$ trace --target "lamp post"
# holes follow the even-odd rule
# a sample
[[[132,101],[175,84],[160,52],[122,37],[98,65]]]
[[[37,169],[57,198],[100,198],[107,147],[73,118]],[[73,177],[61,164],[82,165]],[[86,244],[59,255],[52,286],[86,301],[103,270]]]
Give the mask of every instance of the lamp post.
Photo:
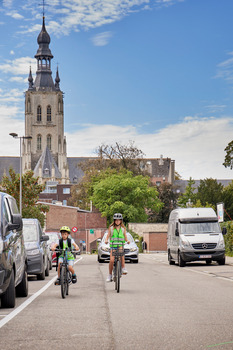
[[[20,199],[19,197],[20,209],[20,213],[22,216],[22,150],[21,152],[22,144],[21,146],[22,141],[21,140],[24,139],[32,139],[32,137],[30,136],[18,136],[18,134],[14,133],[10,133],[9,135],[16,139],[20,139]]]

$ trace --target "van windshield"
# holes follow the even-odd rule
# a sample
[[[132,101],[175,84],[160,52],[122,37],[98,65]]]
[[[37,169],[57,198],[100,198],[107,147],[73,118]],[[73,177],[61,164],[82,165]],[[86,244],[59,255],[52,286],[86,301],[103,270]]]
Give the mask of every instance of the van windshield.
[[[213,233],[218,233],[222,232],[220,230],[219,223],[217,222],[198,222],[194,223],[181,223],[180,226],[180,230],[181,234],[194,234]]]
[[[24,223],[23,226],[23,233],[24,241],[27,242],[33,242],[38,241],[38,233],[35,224],[32,224],[28,225]]]

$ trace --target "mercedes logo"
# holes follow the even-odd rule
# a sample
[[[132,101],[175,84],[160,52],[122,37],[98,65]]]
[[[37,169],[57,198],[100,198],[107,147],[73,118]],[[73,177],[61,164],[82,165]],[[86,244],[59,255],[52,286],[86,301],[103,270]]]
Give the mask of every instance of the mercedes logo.
[[[204,243],[203,242],[202,247],[203,249],[207,249],[208,248],[208,244]]]

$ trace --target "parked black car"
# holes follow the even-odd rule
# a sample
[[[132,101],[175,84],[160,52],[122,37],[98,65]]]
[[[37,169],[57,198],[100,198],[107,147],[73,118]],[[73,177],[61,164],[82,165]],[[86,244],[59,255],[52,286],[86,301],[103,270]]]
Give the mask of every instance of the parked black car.
[[[27,297],[28,293],[27,266],[27,260],[22,231],[22,219],[19,213],[15,199],[11,196],[5,193],[0,192],[0,289],[1,307],[12,308],[15,306],[15,296]]]
[[[43,233],[40,223],[37,219],[33,218],[27,219],[23,217],[23,234],[25,243],[27,258],[28,266],[27,273],[30,275],[37,275],[37,279],[44,280],[45,276],[49,276],[49,258],[48,254],[51,254],[47,248],[47,242],[49,239],[49,237]]]

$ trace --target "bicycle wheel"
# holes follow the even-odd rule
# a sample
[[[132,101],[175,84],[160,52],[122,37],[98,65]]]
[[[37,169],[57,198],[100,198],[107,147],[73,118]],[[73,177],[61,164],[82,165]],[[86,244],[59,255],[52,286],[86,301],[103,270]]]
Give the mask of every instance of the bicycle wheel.
[[[69,286],[70,282],[68,282],[72,279],[72,275],[68,270],[67,273],[67,284],[66,295],[70,294],[69,293]]]
[[[119,260],[117,261],[116,272],[116,277],[117,289],[117,293],[121,292],[120,291],[120,285],[121,269],[121,264]]]
[[[62,298],[65,298],[66,296],[67,285],[66,280],[66,270],[65,266],[62,266],[61,269],[60,277],[61,287],[61,292]]]

